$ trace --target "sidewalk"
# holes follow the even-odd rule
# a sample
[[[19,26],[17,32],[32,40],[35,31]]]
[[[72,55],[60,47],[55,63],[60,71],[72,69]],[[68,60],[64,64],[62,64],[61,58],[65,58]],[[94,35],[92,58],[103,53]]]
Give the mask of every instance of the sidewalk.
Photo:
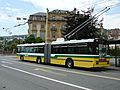
[[[120,66],[118,67],[112,65],[112,66],[107,67],[108,69],[113,70],[120,71]]]
[[[16,57],[16,54],[0,54],[0,56],[11,57]]]
[[[15,59],[16,55],[3,55],[6,57],[14,57]]]
[[[108,67],[108,69],[115,70],[119,70],[120,72],[120,67],[118,62],[117,64],[117,68],[115,65],[115,58],[112,58],[110,61],[111,66]]]

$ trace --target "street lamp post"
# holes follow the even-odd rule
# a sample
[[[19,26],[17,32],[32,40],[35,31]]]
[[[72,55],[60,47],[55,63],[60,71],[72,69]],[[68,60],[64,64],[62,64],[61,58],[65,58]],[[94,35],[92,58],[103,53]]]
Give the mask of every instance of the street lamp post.
[[[6,37],[3,37],[3,48],[2,53],[5,54],[6,49],[5,51],[6,48],[6,44],[7,46],[6,41]],[[4,31],[5,29],[6,33],[7,31],[10,36],[12,33],[9,29],[11,28],[3,28]]]

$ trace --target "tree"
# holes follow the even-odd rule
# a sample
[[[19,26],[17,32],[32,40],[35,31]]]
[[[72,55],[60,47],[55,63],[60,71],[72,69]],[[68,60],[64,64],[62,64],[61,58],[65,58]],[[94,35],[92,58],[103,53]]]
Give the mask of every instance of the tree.
[[[35,39],[36,43],[40,43],[45,42],[39,37],[38,37]]]
[[[33,35],[31,35],[27,37],[26,38],[24,42],[25,43],[40,43],[45,42],[39,37],[35,38]]]
[[[16,51],[17,49],[17,44],[18,44],[23,41],[20,39],[14,38],[16,39],[11,40],[7,40],[5,39],[3,46],[2,44],[2,48],[5,54],[6,53],[11,53],[12,51],[13,55]]]
[[[79,14],[79,12],[70,14],[70,16],[66,17],[66,30],[64,30],[62,31],[62,35],[63,37],[72,31],[78,26],[80,25],[87,20],[91,18],[92,18],[92,14],[91,14],[93,11],[93,9],[88,9],[88,11],[87,12],[83,11],[85,13],[83,14]],[[67,36],[67,39],[83,39],[94,38],[99,37],[98,30],[98,28],[96,28],[97,24],[97,21],[99,20],[91,20],[91,22],[90,22],[85,26],[81,29],[79,31],[78,29],[82,27],[80,27],[74,31],[76,31],[74,34],[74,32]]]
[[[32,35],[28,36],[25,40],[25,43],[35,43],[36,41],[34,35]]]

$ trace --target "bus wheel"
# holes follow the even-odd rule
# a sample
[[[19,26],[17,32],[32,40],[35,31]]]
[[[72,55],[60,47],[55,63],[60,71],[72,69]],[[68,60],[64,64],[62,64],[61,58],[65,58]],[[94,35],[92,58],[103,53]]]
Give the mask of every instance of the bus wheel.
[[[65,66],[69,68],[75,67],[74,66],[74,64],[72,59],[67,59],[66,61],[66,65]]]
[[[24,56],[20,56],[20,60],[24,60]]]
[[[38,65],[39,64],[41,63],[41,57],[38,57],[36,61]]]

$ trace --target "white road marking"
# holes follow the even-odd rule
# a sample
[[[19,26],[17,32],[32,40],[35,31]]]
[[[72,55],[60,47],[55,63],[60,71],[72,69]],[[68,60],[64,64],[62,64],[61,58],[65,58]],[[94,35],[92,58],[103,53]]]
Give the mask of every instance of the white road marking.
[[[41,71],[49,73],[58,75],[67,76],[67,74],[59,73],[52,71],[54,70],[40,68],[36,68],[33,70]]]
[[[9,60],[4,58],[1,60],[7,60],[5,61]]]
[[[86,90],[93,90],[85,87],[84,87],[73,84],[66,82],[61,81],[56,79],[51,78],[40,75],[36,74],[26,71],[12,67],[4,65],[0,65],[2,66],[6,68],[7,68],[18,71],[24,73],[34,76],[45,79],[51,81],[63,84],[69,86],[81,89]]]
[[[1,63],[13,64],[13,63],[5,61],[1,61]]]

